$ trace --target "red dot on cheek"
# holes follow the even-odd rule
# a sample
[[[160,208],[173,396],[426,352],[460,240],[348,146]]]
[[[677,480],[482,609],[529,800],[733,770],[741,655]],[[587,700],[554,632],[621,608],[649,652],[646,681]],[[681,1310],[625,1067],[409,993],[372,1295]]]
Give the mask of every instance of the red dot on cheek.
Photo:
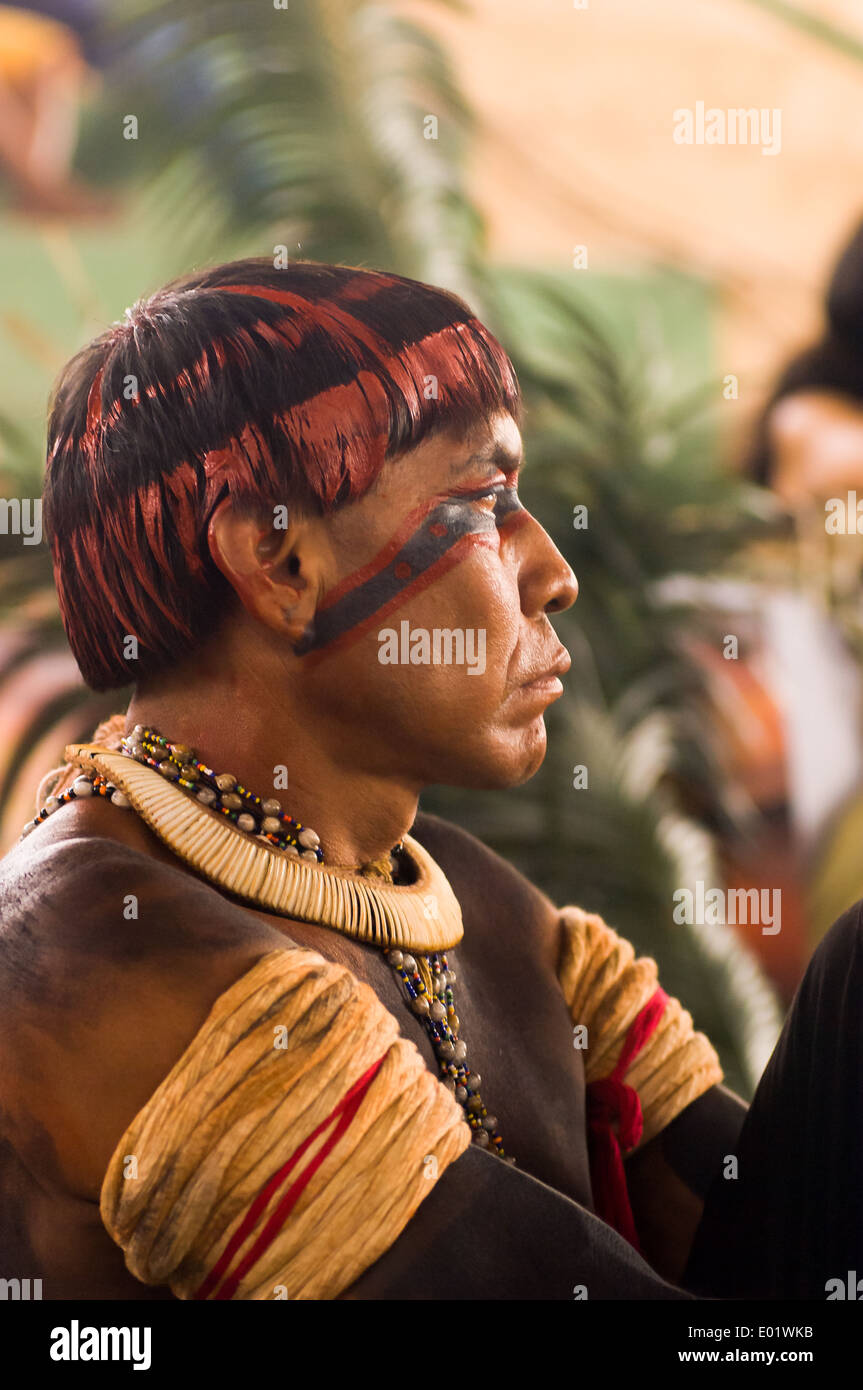
[[[442,537],[446,535],[448,528],[442,523],[434,523],[429,528],[430,534],[436,537]]]
[[[411,573],[411,566],[405,562],[400,562],[395,567],[394,572],[396,579],[405,579],[410,577]]]

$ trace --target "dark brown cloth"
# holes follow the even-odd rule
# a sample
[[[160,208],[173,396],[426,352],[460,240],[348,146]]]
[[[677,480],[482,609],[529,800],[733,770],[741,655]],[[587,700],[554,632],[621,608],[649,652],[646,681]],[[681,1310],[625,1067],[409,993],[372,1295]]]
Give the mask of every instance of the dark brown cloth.
[[[845,1284],[851,1271],[863,1278],[863,902],[858,902],[839,918],[816,949],[793,1000],[781,1034],[744,1121],[736,1150],[740,1175],[734,1180],[717,1175],[709,1192],[684,1279],[687,1287],[718,1297],[770,1299],[825,1299],[827,1282],[837,1278]]]

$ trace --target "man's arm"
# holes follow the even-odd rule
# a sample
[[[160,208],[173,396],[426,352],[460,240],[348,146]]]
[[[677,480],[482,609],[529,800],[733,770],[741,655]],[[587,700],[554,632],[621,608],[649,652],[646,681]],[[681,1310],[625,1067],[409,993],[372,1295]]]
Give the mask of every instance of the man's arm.
[[[675,1281],[682,1275],[697,1225],[701,1218],[705,1193],[725,1154],[733,1150],[748,1107],[723,1085],[714,1085],[685,1109],[657,1135],[624,1162],[635,1225],[646,1257],[664,1277]],[[420,814],[412,830],[444,868],[464,907],[473,905],[476,884],[482,884],[482,902],[470,929],[483,928],[487,919],[495,922],[515,904],[520,927],[529,935],[533,948],[552,976],[558,976],[562,943],[562,910],[525,877],[464,830],[438,818]]]
[[[710,1185],[721,1170],[726,1155],[734,1153],[748,1106],[724,1085],[716,1085],[693,1102],[647,1144],[624,1161],[630,1202],[641,1246],[649,1263],[665,1278],[678,1283],[682,1279]]]
[[[64,841],[33,853],[24,872],[0,877],[0,997],[1,1099],[8,1114],[27,1117],[19,1129],[50,1134],[50,1173],[42,1150],[21,1157],[62,1195],[97,1203],[107,1163],[127,1125],[171,1069],[206,1018],[215,1000],[280,938],[195,878],[110,839],[90,838]]]
[[[444,1173],[394,1244],[340,1298],[350,1300],[400,1299],[503,1300],[569,1301],[574,1300],[686,1300],[694,1297],[662,1280],[618,1233],[580,1205],[522,1171],[471,1145]]]

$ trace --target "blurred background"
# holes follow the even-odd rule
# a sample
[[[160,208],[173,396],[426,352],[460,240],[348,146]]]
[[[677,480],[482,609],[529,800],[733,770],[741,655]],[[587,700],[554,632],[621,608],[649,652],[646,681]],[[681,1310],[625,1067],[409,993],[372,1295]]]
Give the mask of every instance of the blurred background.
[[[60,626],[47,549],[15,522],[41,493],[47,392],[69,355],[141,296],[194,267],[238,256],[278,253],[392,270],[457,291],[512,354],[526,400],[524,497],[576,569],[581,597],[555,624],[574,657],[566,696],[548,711],[549,757],[533,781],[507,796],[430,789],[423,806],[465,824],[558,900],[596,911],[658,964],[665,989],[680,996],[719,1049],[729,1085],[751,1097],[812,949],[837,916],[863,895],[863,707],[863,545],[856,533],[856,484],[863,486],[863,199],[863,12],[850,0],[657,0],[647,8],[637,0],[378,0],[48,0],[0,7],[0,853],[7,851],[34,810],[35,787],[69,741],[88,737],[100,719],[124,709],[131,691],[98,696],[83,686]],[[758,923],[674,922],[674,892],[698,885],[781,893],[781,931],[765,934]],[[751,111],[761,139],[681,141],[679,112]],[[849,502],[843,531],[826,524],[827,502]]]

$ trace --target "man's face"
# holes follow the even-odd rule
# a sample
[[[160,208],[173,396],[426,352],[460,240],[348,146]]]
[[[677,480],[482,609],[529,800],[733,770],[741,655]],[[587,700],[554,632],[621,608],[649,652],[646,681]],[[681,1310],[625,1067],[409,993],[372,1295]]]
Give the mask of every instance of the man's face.
[[[435,783],[494,788],[517,784],[536,772],[545,753],[544,709],[563,692],[559,676],[569,667],[569,658],[553,631],[547,614],[569,608],[578,593],[574,575],[545,532],[518,501],[517,488],[523,445],[513,418],[504,412],[463,435],[436,435],[385,466],[373,491],[329,521],[332,562],[313,623],[301,648],[302,696],[310,722],[327,726],[329,744],[350,764],[419,786]]]

